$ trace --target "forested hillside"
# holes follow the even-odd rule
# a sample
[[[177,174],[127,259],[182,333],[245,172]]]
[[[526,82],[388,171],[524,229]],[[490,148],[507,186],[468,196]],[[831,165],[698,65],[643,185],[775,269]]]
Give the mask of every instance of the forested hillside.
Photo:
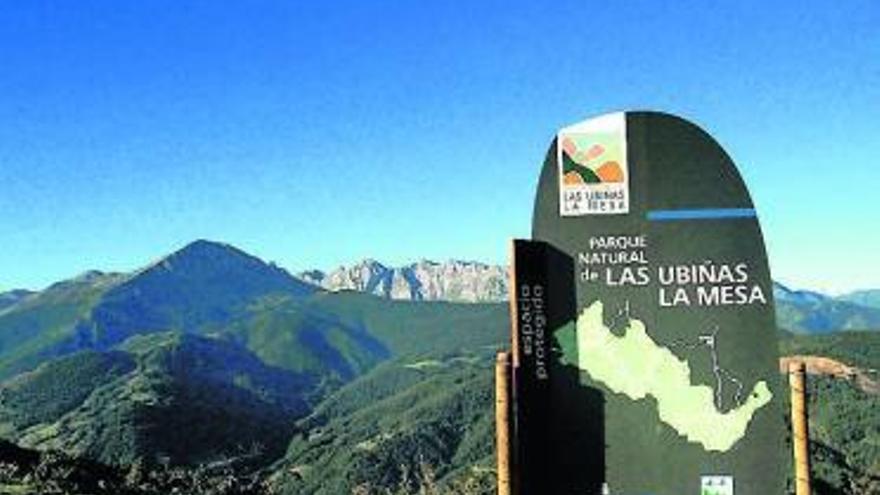
[[[350,291],[328,292],[225,244],[198,241],[140,270],[124,274],[89,273],[38,292],[17,291],[0,297],[0,439],[0,493],[226,494],[489,494],[494,492],[493,362],[496,351],[507,347],[508,305],[395,300]],[[871,317],[875,310],[811,293],[778,290],[783,311],[793,310],[794,322],[822,322],[822,332],[780,332],[782,354],[809,360],[812,445],[818,494],[853,495],[880,493],[880,376],[880,332],[827,330],[832,323],[847,326]]]

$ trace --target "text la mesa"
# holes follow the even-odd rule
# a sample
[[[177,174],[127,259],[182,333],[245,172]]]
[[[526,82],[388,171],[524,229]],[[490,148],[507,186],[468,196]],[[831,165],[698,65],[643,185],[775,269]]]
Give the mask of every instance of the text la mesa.
[[[713,306],[768,304],[764,292],[759,285],[723,285],[680,287],[660,287],[658,293],[660,307],[691,306],[689,305]]]

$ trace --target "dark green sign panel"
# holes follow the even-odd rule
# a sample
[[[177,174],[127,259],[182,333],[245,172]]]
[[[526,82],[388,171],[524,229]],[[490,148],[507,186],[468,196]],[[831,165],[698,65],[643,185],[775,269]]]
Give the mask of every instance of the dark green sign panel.
[[[639,112],[604,115],[561,130],[549,151],[540,177],[533,222],[533,241],[518,241],[514,247],[515,388],[518,473],[522,494],[701,495],[771,495],[785,492],[783,398],[778,369],[778,353],[771,281],[760,228],[747,190],[730,158],[710,136],[691,123],[666,114]]]

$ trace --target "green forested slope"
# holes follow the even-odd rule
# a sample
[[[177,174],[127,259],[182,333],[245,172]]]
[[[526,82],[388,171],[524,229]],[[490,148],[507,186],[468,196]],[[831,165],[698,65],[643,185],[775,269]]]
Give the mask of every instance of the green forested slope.
[[[872,392],[873,388],[864,386],[864,382],[857,379],[817,375],[809,375],[808,380],[808,393],[811,442],[811,454],[817,495],[864,495],[880,493],[880,396]],[[870,380],[880,379],[875,370],[880,367],[880,332],[839,332],[831,335],[812,336],[790,335],[782,339],[780,344],[783,355],[800,355],[828,357],[859,369],[863,376]]]
[[[426,361],[396,361],[383,364],[367,375],[348,385],[332,396],[309,417],[300,422],[301,432],[295,436],[284,459],[278,463],[272,481],[283,493],[296,494],[380,493],[386,489],[401,493],[415,493],[433,486],[439,491],[470,484],[474,493],[489,493],[494,482],[494,418],[491,361],[485,355]]]
[[[185,463],[204,462],[251,452],[265,460],[279,455],[293,431],[293,419],[308,412],[307,398],[313,378],[265,365],[251,353],[233,343],[215,339],[172,333],[163,333],[133,338],[114,350],[105,352],[85,351],[54,360],[29,373],[5,383],[0,390],[0,423],[4,437],[24,446],[55,450],[112,464],[127,464],[139,459]]]

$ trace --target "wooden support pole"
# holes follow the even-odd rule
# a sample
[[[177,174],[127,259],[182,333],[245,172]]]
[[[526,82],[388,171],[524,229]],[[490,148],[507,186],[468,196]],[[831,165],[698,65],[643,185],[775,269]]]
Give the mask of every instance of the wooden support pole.
[[[795,476],[796,495],[811,495],[808,428],[805,381],[806,368],[803,362],[795,361],[789,364],[789,381],[791,393],[791,415]]]
[[[499,352],[497,355],[495,371],[495,390],[496,398],[495,402],[496,434],[497,480],[497,495],[512,495],[511,464],[512,453],[511,446],[511,392],[510,388],[511,378],[511,364],[509,352]]]

